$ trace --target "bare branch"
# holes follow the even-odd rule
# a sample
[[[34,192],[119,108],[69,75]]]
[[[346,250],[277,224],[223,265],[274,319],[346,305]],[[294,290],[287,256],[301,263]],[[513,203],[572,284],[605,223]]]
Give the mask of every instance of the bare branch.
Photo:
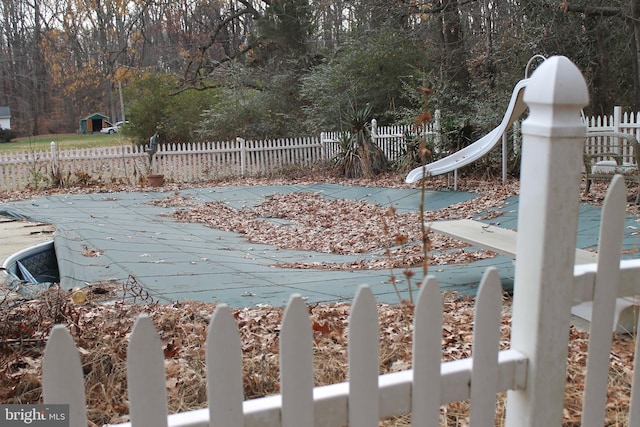
[[[559,8],[563,11],[567,12],[580,13],[590,16],[607,16],[612,17],[617,16],[627,18],[627,15],[623,9],[619,7],[607,6],[598,6],[570,3],[566,0],[560,2]]]

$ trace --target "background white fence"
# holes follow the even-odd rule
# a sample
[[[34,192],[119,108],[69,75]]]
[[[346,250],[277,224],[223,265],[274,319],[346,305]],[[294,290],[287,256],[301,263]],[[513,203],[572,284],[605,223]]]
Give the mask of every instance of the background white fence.
[[[46,150],[16,153],[0,153],[0,191],[20,190],[28,187],[41,188],[56,184],[65,185],[89,183],[142,183],[148,173],[163,173],[166,179],[179,182],[194,182],[231,177],[265,175],[286,167],[307,167],[320,161],[332,159],[340,150],[335,134],[323,134],[321,138],[311,137],[272,140],[248,141],[241,138],[230,141],[159,145],[150,166],[148,155],[143,147],[129,146],[120,146],[85,149],[70,149],[58,150],[53,143],[51,150]],[[395,159],[403,146],[404,133],[385,133],[375,138],[391,160]],[[392,128],[391,132],[396,132],[396,128]]]
[[[167,144],[159,146],[152,163],[152,173],[163,173],[168,180],[180,182],[193,182],[230,177],[264,175],[289,166],[307,167],[326,158],[325,152],[325,143],[313,137],[270,140],[248,141],[241,138],[231,141],[181,144]]]
[[[333,159],[340,151],[339,140],[342,132],[322,132],[319,137],[306,137],[251,141],[240,138],[230,141],[206,142],[160,145],[150,166],[148,156],[143,147],[126,145],[109,147],[70,149],[60,149],[53,144],[50,150],[0,153],[0,191],[9,191],[30,188],[41,188],[57,185],[62,186],[93,183],[108,184],[133,184],[144,183],[147,173],[163,173],[167,180],[177,182],[194,182],[233,177],[266,175],[287,167],[305,168],[320,161]],[[374,119],[371,124],[372,138],[391,161],[398,159],[407,149],[407,139],[418,134],[430,134],[436,147],[440,147],[444,137],[441,128],[440,111],[436,111],[432,122],[426,128],[417,130],[409,126],[396,126],[378,127]],[[620,107],[616,107],[612,116],[586,118],[590,131],[604,131],[630,133],[640,140],[640,113],[630,114],[622,112]],[[615,138],[600,136],[591,138],[590,145],[590,154],[611,151],[611,146],[619,143]],[[624,145],[621,149],[624,163],[633,164],[637,163],[630,145]],[[515,126],[513,140],[516,145],[520,141],[519,126]]]
[[[41,189],[53,185],[100,183],[110,184],[119,183],[139,183],[146,175],[148,164],[148,157],[143,148],[129,145],[91,148],[82,148],[58,150],[53,142],[50,150],[31,151],[16,153],[5,152],[0,154],[0,191],[21,190],[27,188]]]
[[[476,300],[472,358],[441,364],[442,312],[439,286],[433,277],[426,278],[415,306],[412,370],[378,376],[378,328],[376,303],[368,287],[361,287],[354,300],[349,320],[348,382],[313,388],[313,345],[311,323],[302,298],[293,295],[286,309],[280,334],[280,395],[243,401],[241,347],[234,318],[225,306],[218,307],[211,318],[206,345],[209,408],[168,416],[162,344],[149,318],[139,318],[132,333],[127,358],[131,426],[292,426],[377,426],[381,417],[411,412],[413,425],[438,426],[440,404],[470,398],[470,425],[494,426],[496,393],[507,390],[506,427],[546,427],[562,425],[571,304],[593,301],[592,324],[588,351],[582,426],[602,426],[607,402],[607,385],[616,296],[640,294],[640,260],[620,261],[626,202],[624,179],[614,178],[603,208],[597,264],[574,266],[582,153],[586,128],[577,115],[588,99],[586,84],[578,69],[566,57],[549,58],[534,72],[524,98],[532,112],[523,125],[523,152],[516,264],[510,348],[500,351],[501,291],[497,271],[491,268],[485,273]],[[82,365],[71,336],[65,328],[56,325],[47,344],[43,366],[44,403],[70,403],[72,426],[87,425]],[[640,425],[640,370],[634,370],[627,425]],[[562,105],[552,103],[561,98]]]
[[[640,140],[640,112],[635,113],[623,112],[621,106],[616,106],[614,109],[613,114],[608,116],[602,116],[590,117],[586,119],[587,125],[591,131],[606,131],[626,133],[633,135],[636,139]]]
[[[151,163],[144,147],[120,146],[85,149],[59,149],[52,144],[51,150],[45,150],[15,153],[0,153],[0,191],[20,190],[28,187],[41,188],[53,185],[67,185],[93,183],[111,184],[120,183],[134,184],[144,182],[147,173],[163,173],[166,180],[178,182],[193,182],[232,177],[266,175],[287,167],[304,168],[321,161],[333,159],[340,151],[339,139],[342,134],[338,132],[324,132],[318,137],[305,137],[252,141],[239,138],[228,141],[159,145]],[[406,138],[416,134],[416,130],[405,126],[379,127],[372,121],[372,138],[392,162],[406,150]],[[420,133],[427,132],[436,136],[440,135],[438,113],[435,119],[427,128],[419,129]]]
[[[636,140],[640,141],[640,112],[635,113],[623,112],[621,106],[615,106],[612,116],[604,116],[590,117],[585,119],[590,132],[594,134],[619,133],[632,135]],[[590,142],[589,154],[596,155],[602,153],[612,152],[620,154],[623,164],[632,165],[636,165],[637,153],[633,153],[633,144],[623,143],[616,138],[604,136],[594,136]]]

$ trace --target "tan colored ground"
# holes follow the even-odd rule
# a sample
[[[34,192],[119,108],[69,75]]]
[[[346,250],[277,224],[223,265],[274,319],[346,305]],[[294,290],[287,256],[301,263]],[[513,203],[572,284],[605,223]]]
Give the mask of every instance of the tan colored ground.
[[[0,265],[11,255],[21,250],[53,239],[53,233],[56,229],[52,225],[19,220],[6,217],[0,216],[0,236],[1,240],[0,249]]]

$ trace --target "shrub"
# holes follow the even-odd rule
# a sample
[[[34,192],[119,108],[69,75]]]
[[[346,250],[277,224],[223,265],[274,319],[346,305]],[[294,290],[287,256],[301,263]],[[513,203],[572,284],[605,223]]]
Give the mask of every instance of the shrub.
[[[10,129],[4,129],[0,127],[0,143],[4,143],[9,142],[13,139],[17,137],[17,133],[14,131]]]
[[[384,153],[371,139],[370,131],[368,123],[371,117],[371,108],[368,106],[361,110],[352,110],[348,115],[345,125],[349,127],[350,133],[341,137],[339,142],[341,150],[334,160],[339,174],[348,178],[367,177],[372,177],[389,169],[389,162]]]

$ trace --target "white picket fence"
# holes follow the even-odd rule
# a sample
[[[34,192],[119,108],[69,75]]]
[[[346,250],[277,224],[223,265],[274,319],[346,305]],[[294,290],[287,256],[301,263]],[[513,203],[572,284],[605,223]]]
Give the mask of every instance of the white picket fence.
[[[585,119],[590,132],[594,134],[618,133],[629,134],[633,136],[636,140],[640,141],[640,112],[635,113],[623,112],[621,106],[615,106],[612,115],[590,117]],[[618,139],[604,136],[594,136],[591,142],[590,154],[596,154],[606,152],[615,152],[622,155],[622,163],[636,165],[636,155],[634,155],[632,145],[621,143]]]
[[[166,180],[176,182],[194,182],[237,177],[266,175],[287,167],[308,167],[315,163],[333,158],[340,152],[339,139],[342,132],[322,132],[319,137],[306,137],[251,141],[239,138],[230,141],[204,142],[160,145],[151,163],[144,147],[126,145],[107,147],[72,149],[60,149],[52,142],[51,149],[13,153],[9,152],[0,153],[0,191],[13,191],[28,188],[41,188],[93,183],[104,184],[131,184],[144,183],[147,173],[164,174]],[[407,150],[407,138],[417,134],[430,135],[436,149],[442,148],[442,135],[440,125],[440,111],[436,111],[433,120],[427,127],[417,130],[409,126],[394,126],[378,127],[374,119],[371,124],[372,139],[392,162]],[[622,114],[620,107],[616,107],[612,116],[586,118],[590,131],[604,131],[630,133],[640,140],[640,114]],[[606,136],[591,137],[589,154],[611,151],[611,145],[622,145],[623,163],[636,164],[630,145],[618,144],[617,139]],[[516,126],[513,142],[521,140]],[[507,172],[503,158],[503,172]]]
[[[231,177],[265,175],[288,166],[307,167],[326,158],[326,144],[314,137],[271,140],[249,141],[239,137],[231,141],[177,144],[167,144],[159,146],[152,162],[152,173],[163,173],[168,180],[179,182],[194,182]]]
[[[604,132],[608,131],[622,133],[627,133],[633,135],[636,139],[640,140],[640,112],[634,113],[623,112],[621,106],[616,106],[614,109],[613,114],[609,116],[602,116],[590,117],[586,119],[589,129],[593,131],[600,131]]]
[[[286,308],[280,334],[280,395],[243,401],[241,345],[236,324],[228,308],[219,305],[211,317],[206,346],[209,408],[168,415],[164,362],[161,342],[149,318],[139,317],[132,332],[127,356],[128,392],[131,422],[121,426],[231,427],[236,426],[268,427],[331,426],[374,427],[382,417],[411,413],[412,425],[439,426],[440,405],[470,398],[470,426],[494,426],[497,392],[507,391],[506,427],[545,427],[562,425],[571,305],[593,300],[593,307],[582,420],[582,426],[602,426],[607,402],[607,386],[616,297],[640,294],[640,260],[620,260],[626,201],[624,182],[619,176],[613,180],[603,207],[597,264],[574,266],[581,169],[581,156],[586,127],[577,117],[588,99],[586,84],[577,67],[565,57],[552,57],[536,69],[523,98],[532,111],[523,124],[523,152],[510,349],[500,351],[501,287],[497,270],[488,268],[477,293],[472,357],[441,364],[442,314],[440,291],[435,277],[425,278],[415,307],[412,369],[379,376],[379,335],[376,303],[370,289],[363,285],[354,298],[349,319],[348,348],[348,382],[319,387],[313,385],[313,334],[306,306],[299,296],[292,296]],[[43,402],[70,404],[72,426],[86,426],[86,417],[83,370],[71,336],[63,326],[55,326],[48,341],[43,362]],[[640,425],[640,369],[635,369],[627,425]]]
[[[127,145],[91,148],[80,148],[59,150],[53,141],[50,150],[42,150],[14,153],[8,152],[0,153],[0,191],[14,191],[29,188],[39,189],[57,185],[97,183],[109,184],[120,183],[136,183],[141,181],[146,175],[148,164],[148,156],[142,147]]]
[[[308,167],[315,163],[333,158],[341,151],[338,143],[341,132],[324,132],[318,137],[306,137],[251,141],[240,138],[228,141],[175,144],[170,143],[159,146],[151,162],[145,148],[125,145],[121,146],[77,149],[60,149],[52,142],[51,149],[16,153],[0,153],[0,191],[21,190],[27,188],[43,188],[55,185],[67,185],[92,183],[109,184],[126,183],[131,184],[142,183],[148,173],[164,174],[166,180],[176,182],[194,182],[235,177],[267,175],[287,167]],[[374,141],[392,161],[398,158],[405,149],[405,138],[416,133],[413,128],[401,126],[379,127],[372,121],[372,136]],[[439,136],[439,120],[434,120],[427,128],[418,130]]]
[[[427,135],[433,138],[433,143],[439,148],[442,140],[441,118],[441,114],[440,110],[436,110],[433,115],[433,120],[418,129],[412,126],[398,125],[379,127],[376,119],[371,120],[370,131],[371,137],[374,143],[384,152],[388,159],[392,161],[397,159],[407,150],[407,138],[418,135],[422,136]],[[321,142],[326,146],[326,158],[333,158],[341,151],[338,142],[340,138],[345,132],[334,131],[336,132],[322,132],[320,138]]]

